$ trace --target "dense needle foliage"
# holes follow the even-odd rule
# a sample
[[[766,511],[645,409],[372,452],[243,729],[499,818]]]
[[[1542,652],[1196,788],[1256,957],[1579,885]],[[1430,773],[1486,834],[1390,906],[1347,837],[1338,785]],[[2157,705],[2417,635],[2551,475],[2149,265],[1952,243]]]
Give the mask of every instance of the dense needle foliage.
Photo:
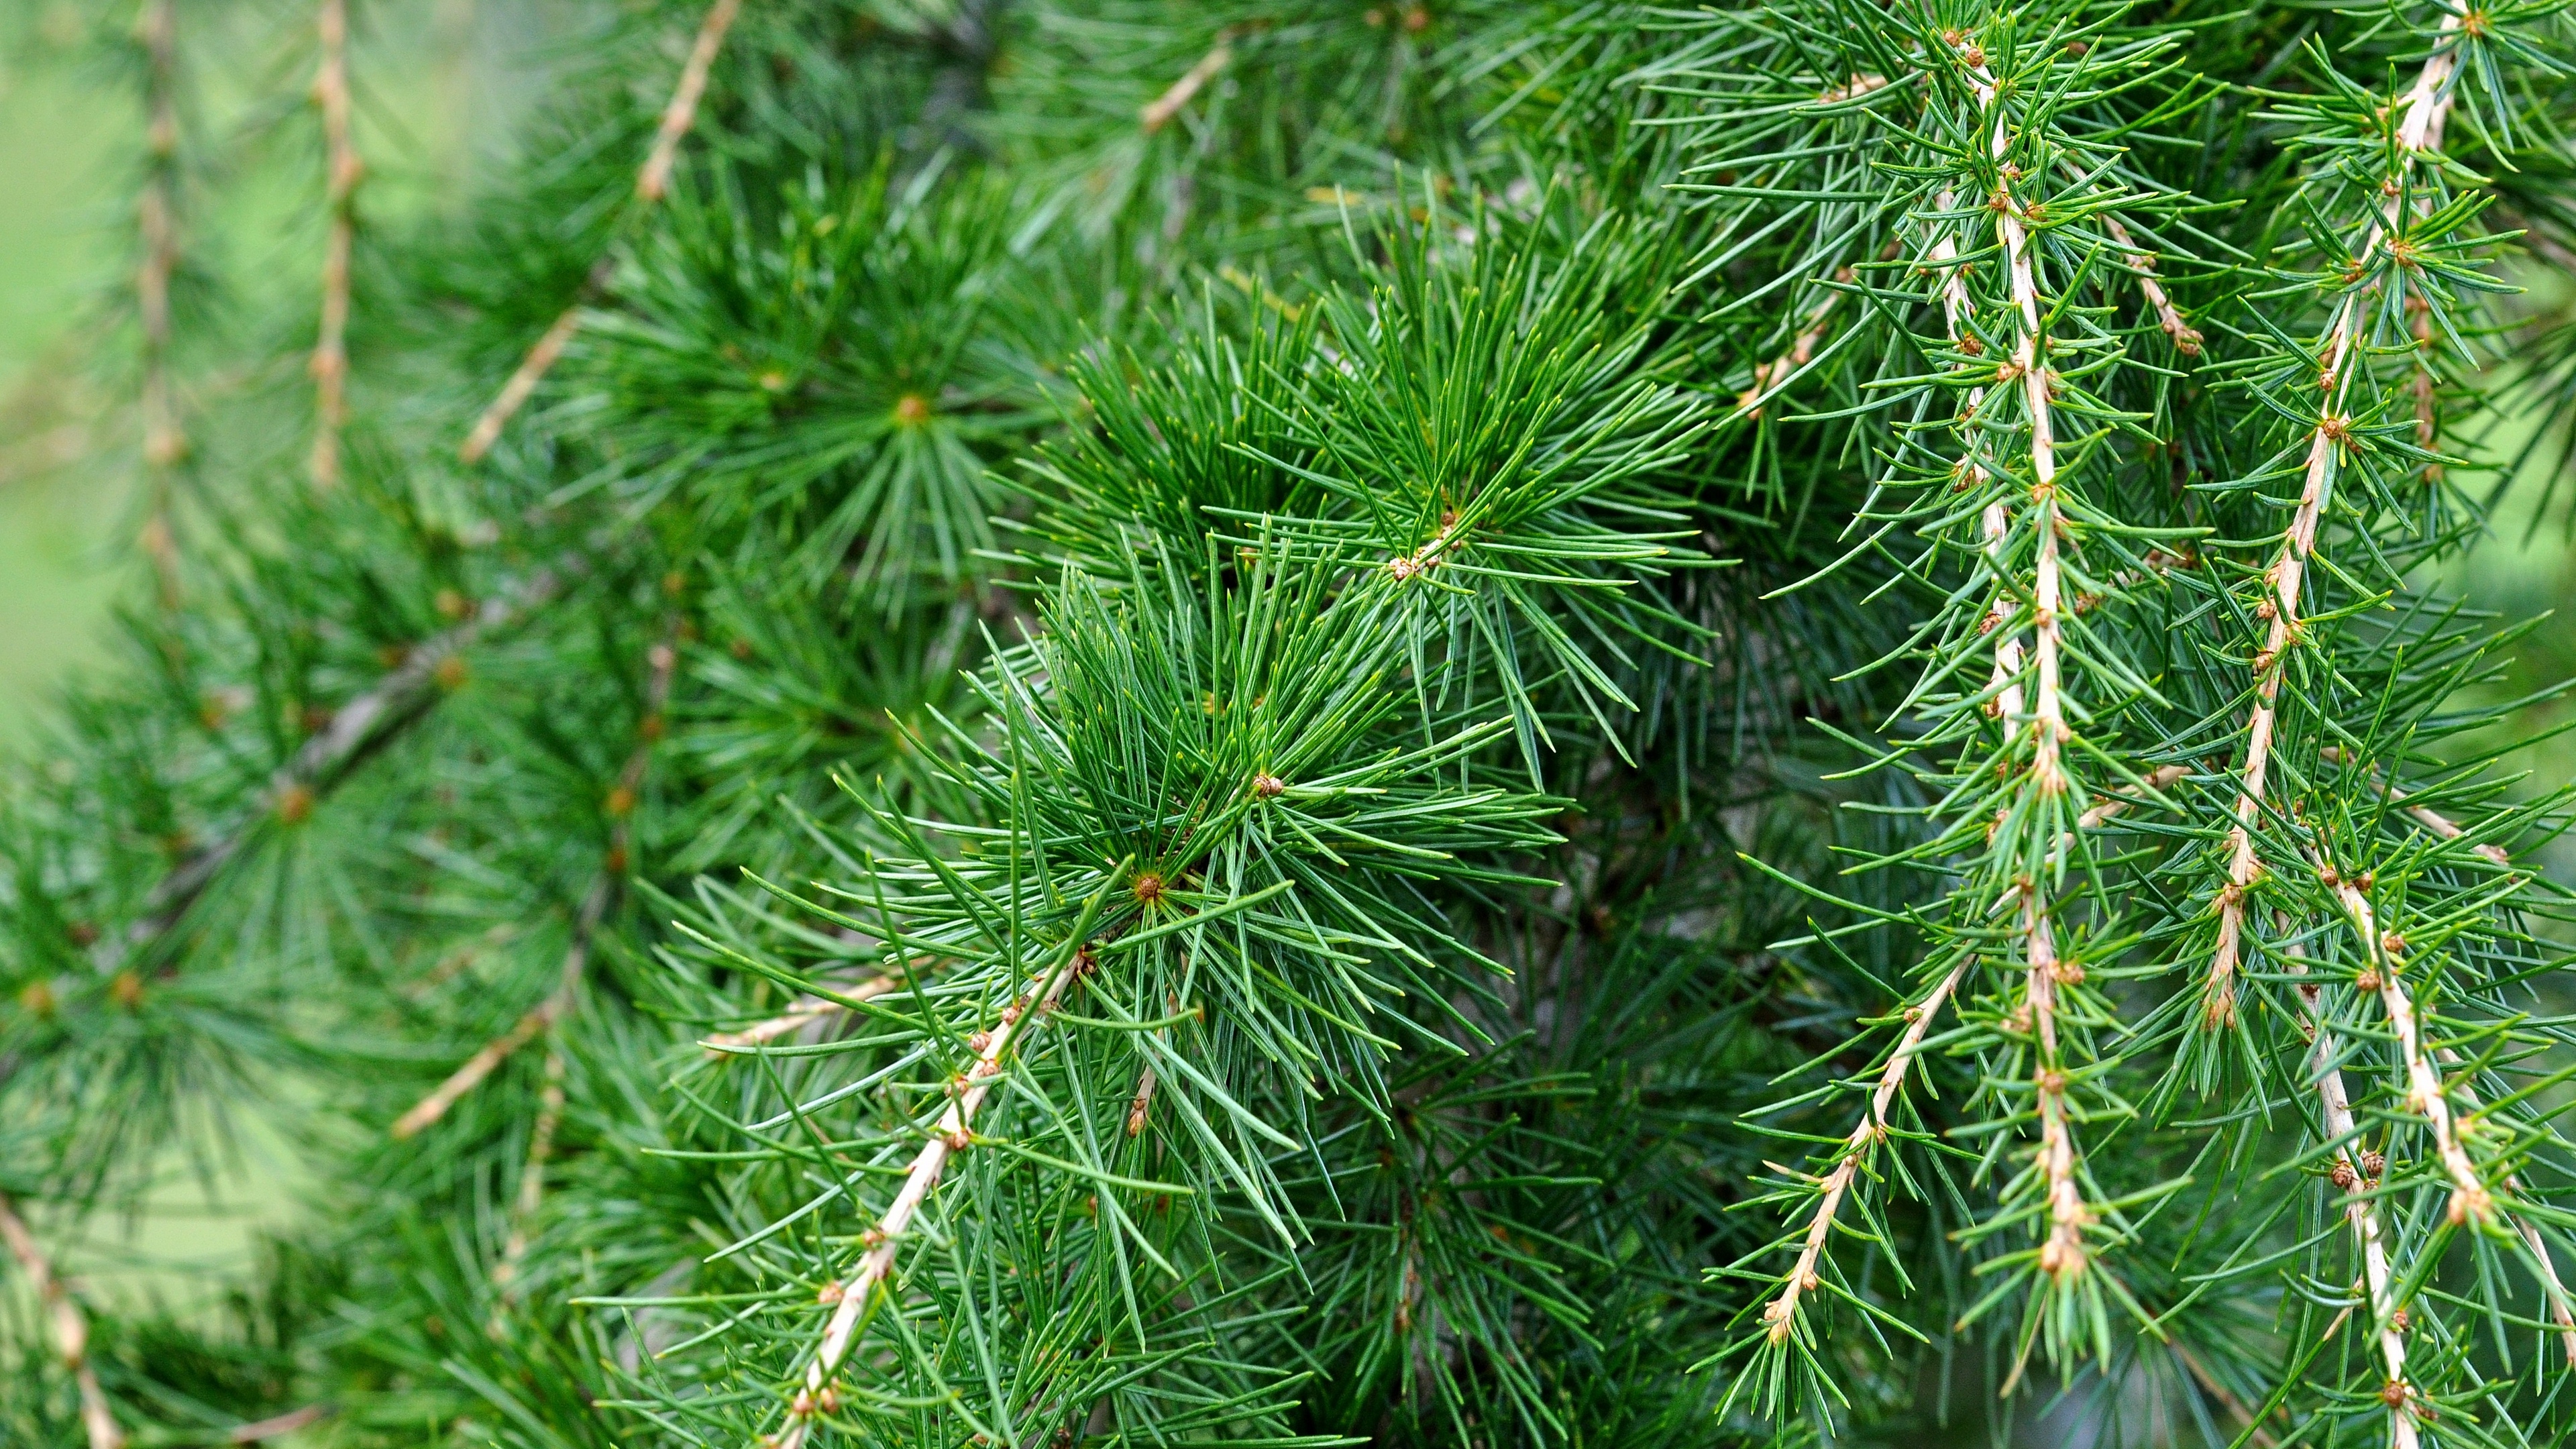
[[[2563,6],[1773,0],[1764,6],[1228,0],[679,0],[597,6],[512,169],[432,222],[375,223],[351,124],[372,3],[266,7],[307,74],[322,260],[309,312],[224,322],[190,228],[225,169],[183,102],[196,0],[100,13],[101,50],[139,99],[132,264],[94,331],[134,425],[80,468],[136,471],[151,586],[0,792],[0,1214],[20,1287],[0,1307],[0,1440],[31,1445],[1690,1445],[1968,1434],[2045,1414],[2106,1444],[2557,1444],[2576,1367],[2576,1199],[2561,893],[2538,872],[2568,796],[2495,768],[2514,621],[2451,589],[2510,481],[2545,487],[2576,388],[2565,264],[2576,255],[2576,43]],[[245,1116],[287,1125],[304,1209],[206,1308],[90,1288],[54,1265],[182,1172],[221,1167]]]

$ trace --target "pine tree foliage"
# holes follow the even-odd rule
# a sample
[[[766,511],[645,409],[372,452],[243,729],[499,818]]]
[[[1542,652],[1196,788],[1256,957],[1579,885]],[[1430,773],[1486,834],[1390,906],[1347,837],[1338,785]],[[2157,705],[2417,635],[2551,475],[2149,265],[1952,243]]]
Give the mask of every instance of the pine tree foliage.
[[[2569,797],[2499,765],[2516,640],[2463,565],[2566,406],[2570,317],[2539,269],[2576,254],[2567,12],[2555,2],[2361,9],[1794,0],[1754,7],[1001,0],[723,0],[587,7],[516,162],[447,213],[397,224],[367,205],[369,0],[270,6],[274,47],[315,98],[263,114],[314,155],[311,310],[227,312],[191,221],[224,173],[184,103],[199,3],[89,17],[139,104],[132,266],[99,305],[96,367],[133,401],[131,432],[79,467],[135,476],[149,583],[0,790],[0,1219],[18,1286],[0,1305],[0,1437],[33,1445],[1655,1445],[1935,1438],[2042,1416],[2111,1444],[2555,1444],[2576,1352],[2563,893],[2539,872]],[[197,1309],[165,1270],[128,1293],[65,1270],[262,1121],[288,1124],[303,1210]]]

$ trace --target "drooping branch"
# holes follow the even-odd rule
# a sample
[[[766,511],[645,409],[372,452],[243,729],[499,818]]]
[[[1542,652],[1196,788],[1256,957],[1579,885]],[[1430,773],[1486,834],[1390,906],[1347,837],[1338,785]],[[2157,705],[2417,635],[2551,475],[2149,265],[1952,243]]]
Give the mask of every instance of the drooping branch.
[[[2394,933],[2381,933],[2364,886],[2319,862],[2319,879],[2332,891],[2350,921],[2370,964],[2356,981],[2356,988],[2378,996],[2396,1039],[2408,1084],[2406,1107],[2424,1120],[2433,1136],[2437,1156],[2453,1186],[2447,1214],[2454,1225],[2473,1219],[2483,1224],[2491,1220],[2495,1211],[2492,1195],[2462,1143],[2445,1086],[2424,1041],[2424,1023],[2401,978],[2405,943]]]
[[[634,194],[638,209],[649,209],[664,198],[681,143],[693,126],[714,61],[740,8],[741,0],[715,0],[703,19],[672,96],[663,111],[653,146],[638,172]],[[613,273],[613,259],[604,255],[593,264],[572,301],[540,337],[471,428],[458,450],[460,460],[471,467],[483,458],[556,361],[579,326],[581,310],[595,300]]]
[[[147,473],[147,512],[141,542],[153,568],[162,608],[175,608],[179,601],[178,547],[175,517],[176,468],[188,451],[171,371],[171,285],[180,253],[177,207],[178,151],[176,21],[173,0],[148,0],[136,30],[145,58],[148,165],[136,212],[142,252],[134,278],[141,339],[141,450]]]
[[[2361,1137],[2339,1069],[2339,1057],[2322,1008],[2320,988],[2308,975],[2303,947],[2294,942],[2287,948],[2289,974],[2299,978],[2297,989],[2307,1013],[2321,1114],[2327,1140],[2337,1143],[2333,1179],[2346,1195],[2346,1213],[2363,1260],[2364,1279],[2387,1383],[2398,1391],[2385,1397],[2393,1449],[2416,1449],[2419,1439],[2414,1403],[2406,1389],[2406,1345],[2402,1335],[2401,1304],[2395,1301],[2390,1261],[2376,1194],[2378,1172],[2370,1170],[2371,1155],[2355,1151]]]
[[[2218,1029],[2235,1021],[2235,979],[2241,952],[2247,897],[2262,869],[2252,836],[2263,810],[2286,654],[2302,640],[2303,579],[2353,416],[2342,404],[2362,355],[2360,332],[2379,286],[2375,282],[2349,290],[2335,307],[2319,364],[2319,415],[2312,425],[2300,496],[2274,562],[2264,576],[2273,593],[2257,607],[2257,615],[2270,621],[2264,645],[2251,662],[2256,681],[2234,821],[2228,836],[2229,872],[2219,895],[2218,936],[2203,994],[2203,1026]],[[2457,59],[2448,44],[2438,45],[2400,104],[2395,167],[2359,252],[2362,264],[2403,221],[2395,209],[2406,178],[2423,154],[2437,144],[2453,94],[2448,82]],[[2460,26],[2459,13],[2448,12],[2440,23],[2445,40]]]
[[[355,193],[364,170],[351,137],[350,96],[346,58],[347,34],[346,0],[321,0],[317,22],[320,57],[312,94],[321,116],[326,147],[328,228],[322,276],[319,333],[309,366],[315,382],[316,431],[309,469],[316,488],[333,488],[340,480],[340,436],[346,413],[345,389],[347,370],[345,339],[350,307],[350,268],[355,226]]]
[[[0,1194],[0,1235],[32,1284],[48,1316],[57,1355],[74,1376],[79,1393],[88,1449],[121,1449],[126,1440],[88,1356],[88,1323],[83,1311],[9,1198]]]
[[[1825,1179],[1799,1255],[1779,1294],[1763,1307],[1762,1314],[1771,1343],[1784,1344],[1795,1330],[1801,1297],[1823,1286],[1818,1269],[1839,1208],[1871,1147],[1884,1140],[1889,1130],[1889,1112],[1932,1022],[1973,963],[1974,956],[1963,956],[1921,1001],[1906,1008],[1907,1027],[1885,1067],[1868,1106],[1844,1142],[1844,1153]]]

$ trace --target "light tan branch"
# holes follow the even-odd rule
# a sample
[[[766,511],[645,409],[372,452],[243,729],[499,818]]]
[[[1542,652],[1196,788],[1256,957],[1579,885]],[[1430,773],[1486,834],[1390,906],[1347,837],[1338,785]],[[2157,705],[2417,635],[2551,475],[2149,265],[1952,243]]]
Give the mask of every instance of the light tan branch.
[[[1886,1136],[1889,1127],[1888,1114],[1914,1058],[1933,1021],[1972,963],[1974,957],[1963,957],[1922,1001],[1907,1009],[1908,1024],[1882,1073],[1869,1105],[1845,1141],[1843,1156],[1825,1179],[1798,1258],[1780,1294],[1763,1307],[1769,1342],[1784,1344],[1792,1334],[1801,1297],[1822,1287],[1817,1269],[1842,1200],[1855,1180],[1867,1151]]]
[[[834,993],[838,1000],[810,994],[798,997],[786,1012],[737,1030],[714,1034],[703,1039],[701,1045],[710,1058],[720,1058],[739,1050],[759,1047],[817,1022],[847,1013],[850,1009],[846,1002],[871,1000],[894,991],[904,983],[892,973],[884,973]],[[915,961],[916,970],[925,962]]]
[[[283,1437],[327,1417],[331,1411],[328,1405],[313,1404],[262,1420],[237,1426],[226,1437],[226,1442],[235,1445],[253,1445]]]
[[[2438,838],[2445,840],[2459,839],[2466,833],[2458,824],[2431,808],[2409,803],[2411,797],[2387,783],[2386,779],[2375,772],[2371,776],[2371,788],[2385,792],[2390,802],[2399,805],[2407,815]],[[2502,845],[2490,843],[2471,846],[2475,853],[2499,866],[2511,867],[2511,855]],[[2346,766],[2355,764],[2341,747],[2329,745],[2319,752],[2330,763]]]
[[[1231,34],[1222,37],[1214,47],[1155,99],[1139,109],[1140,128],[1149,135],[1159,131],[1173,119],[1206,84],[1224,70],[1231,60]]]
[[[179,258],[176,183],[178,145],[175,8],[171,0],[147,0],[136,33],[145,54],[148,168],[136,210],[142,252],[135,275],[142,354],[141,398],[142,454],[148,477],[148,509],[140,540],[155,572],[160,602],[165,609],[177,607],[179,594],[174,471],[188,450],[171,372],[171,284]]]
[[[2366,892],[2356,882],[2340,877],[2331,866],[2318,864],[2320,880],[2333,891],[2361,941],[2369,965],[2356,980],[2357,988],[2377,995],[2397,1039],[2409,1087],[2405,1106],[2425,1121],[2433,1136],[2437,1155],[2453,1185],[2447,1214],[2453,1224],[2491,1221],[2495,1210],[2492,1197],[2460,1139],[2447,1091],[2424,1046],[2421,1018],[2401,979],[2404,944],[2398,936],[2380,932]]]
[[[2368,1155],[2355,1152],[2360,1139],[2322,1007],[2319,986],[2305,979],[2296,986],[2308,1014],[2322,1118],[2327,1140],[2338,1142],[2334,1179],[2347,1195],[2346,1213],[2363,1259],[2365,1285],[2373,1315],[2386,1381],[2401,1390],[2388,1405],[2393,1449],[2417,1449],[2419,1436],[2412,1398],[2406,1392],[2406,1347],[2402,1334],[2401,1305],[2395,1301],[2387,1244],[2376,1200],[2368,1194],[2378,1185]],[[2290,975],[2307,977],[2304,948],[2294,942],[2287,948]]]
[[[1085,945],[1060,968],[1034,978],[993,1029],[978,1035],[975,1059],[950,1084],[949,1101],[892,1202],[865,1238],[868,1246],[852,1279],[831,1289],[838,1302],[805,1373],[805,1385],[792,1399],[786,1424],[776,1441],[776,1449],[801,1449],[817,1417],[838,1410],[837,1378],[871,1302],[890,1274],[901,1239],[953,1156],[972,1146],[971,1129],[975,1115],[993,1087],[1009,1051],[1058,1007],[1064,992],[1091,968],[1091,949]]]
[[[741,0],[715,0],[703,19],[672,96],[664,108],[652,149],[639,169],[634,192],[638,206],[649,208],[664,199],[681,143],[693,127],[714,60],[740,8]],[[613,271],[613,259],[604,255],[594,263],[574,299],[529,350],[504,386],[478,417],[459,448],[459,459],[469,467],[482,460],[561,354],[580,325],[581,311],[604,289]]]
[[[399,1117],[388,1131],[397,1140],[409,1138],[439,1120],[459,1100],[474,1089],[513,1053],[553,1027],[573,1007],[585,969],[593,934],[614,890],[613,878],[604,872],[591,886],[577,914],[572,939],[561,966],[557,988],[511,1028],[482,1047],[429,1094]]]
[[[0,1235],[33,1285],[47,1313],[58,1357],[74,1375],[82,1406],[82,1417],[89,1449],[122,1449],[125,1440],[88,1356],[88,1322],[79,1305],[9,1198],[0,1194]]]
[[[2235,1022],[2235,978],[2241,956],[2246,897],[2261,871],[2252,836],[2263,807],[2281,680],[2287,652],[2300,641],[2303,573],[2311,555],[2342,442],[2348,436],[2351,420],[2339,407],[2360,352],[2359,331],[2376,285],[2349,291],[2335,310],[2321,362],[2319,417],[2312,430],[2302,489],[2279,553],[2264,577],[2274,592],[2256,611],[2270,621],[2264,646],[2252,661],[2256,684],[2235,818],[2228,837],[2230,858],[2227,883],[2219,893],[2220,928],[2204,993],[2203,1026],[2219,1028]],[[2455,63],[2450,46],[2441,46],[2427,62],[2402,102],[2397,166],[2401,175],[2438,141],[2450,99],[2445,87]],[[2389,210],[2374,219],[2360,253],[2365,261],[2399,222],[2392,198]],[[2446,38],[2460,25],[2458,12],[2449,12],[2440,24]],[[2391,198],[2400,191],[2392,177]]]
[[[346,57],[347,35],[346,0],[321,0],[317,21],[320,57],[312,94],[320,111],[326,146],[328,227],[322,276],[319,333],[309,367],[316,384],[316,433],[310,463],[311,478],[318,488],[335,487],[340,479],[340,436],[346,413],[345,388],[347,369],[345,337],[350,308],[350,272],[355,223],[354,192],[365,171],[352,141]]]

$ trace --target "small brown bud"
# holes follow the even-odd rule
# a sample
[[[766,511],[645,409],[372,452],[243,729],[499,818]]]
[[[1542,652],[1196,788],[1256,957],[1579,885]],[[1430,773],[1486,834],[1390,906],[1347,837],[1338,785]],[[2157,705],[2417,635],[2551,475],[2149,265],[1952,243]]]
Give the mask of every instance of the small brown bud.
[[[49,982],[42,979],[30,980],[17,994],[18,1005],[29,1015],[41,1019],[53,1016],[59,1004]]]
[[[130,1011],[139,1008],[144,996],[144,986],[141,976],[129,969],[118,972],[110,981],[108,988],[110,997],[120,1006]]]
[[[84,920],[74,920],[66,926],[66,936],[75,947],[84,949],[95,943],[99,938],[99,928],[92,923]]]
[[[603,801],[602,811],[613,818],[625,816],[632,811],[636,803],[635,791],[631,787],[621,784],[609,790]]]
[[[2330,1179],[2336,1188],[2348,1192],[2355,1188],[2360,1179],[2352,1165],[2346,1160],[2338,1159],[2331,1170]]]
[[[1150,908],[1160,903],[1166,892],[1165,881],[1157,874],[1148,872],[1139,875],[1133,883],[1132,894],[1140,904]]]
[[[836,1305],[842,1301],[845,1291],[843,1285],[837,1281],[825,1282],[818,1291],[817,1300],[819,1304],[827,1306]]]
[[[2355,977],[2354,983],[2355,989],[2367,993],[2376,993],[2380,988],[2382,983],[2379,973],[2374,969],[2366,968]]]
[[[462,688],[470,676],[470,671],[464,659],[460,656],[452,654],[440,660],[432,673],[436,682],[443,690],[453,692]]]
[[[314,804],[314,794],[310,788],[300,783],[289,785],[279,793],[275,807],[279,822],[290,827],[299,825],[309,818]]]
[[[916,428],[926,423],[932,415],[931,404],[919,394],[906,394],[897,401],[893,410],[894,421],[901,427]]]
[[[1288,786],[1276,776],[1266,773],[1262,773],[1255,776],[1252,786],[1253,793],[1257,798],[1266,799],[1274,798],[1283,793]]]
[[[2373,1180],[2383,1176],[2386,1166],[2386,1156],[2377,1150],[2366,1150],[2362,1156],[2362,1165],[2365,1175]]]
[[[433,599],[433,607],[440,616],[452,622],[462,619],[468,611],[468,602],[460,592],[450,587],[438,590]]]
[[[736,660],[749,660],[755,651],[749,639],[737,637],[729,642],[728,650]]]

